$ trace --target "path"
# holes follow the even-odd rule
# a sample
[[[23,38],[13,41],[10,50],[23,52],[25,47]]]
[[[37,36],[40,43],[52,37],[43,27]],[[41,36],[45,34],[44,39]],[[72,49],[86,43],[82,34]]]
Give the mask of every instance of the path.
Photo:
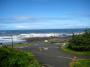
[[[47,45],[44,43],[32,43],[34,44],[30,47],[25,47],[21,49],[26,50],[31,50],[38,60],[42,63],[48,66],[49,67],[69,67],[69,63],[71,62],[74,55],[71,55],[64,52],[57,46],[59,45],[51,44],[47,44]],[[84,58],[89,58],[85,56],[85,57],[82,57]],[[81,57],[80,57],[81,58],[83,58]],[[78,58],[79,58],[79,57],[78,57]]]

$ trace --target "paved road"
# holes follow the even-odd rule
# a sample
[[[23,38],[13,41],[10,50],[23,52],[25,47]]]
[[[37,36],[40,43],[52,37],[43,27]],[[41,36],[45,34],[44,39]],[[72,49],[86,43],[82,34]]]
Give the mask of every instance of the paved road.
[[[44,43],[32,43],[34,44],[30,47],[25,47],[21,49],[26,50],[31,50],[36,57],[41,63],[45,64],[49,67],[69,67],[69,63],[71,62],[74,55],[71,55],[64,52],[59,48],[58,47],[60,46],[53,44],[47,44],[47,45]],[[85,57],[82,57],[84,58],[89,58],[85,56]],[[80,57],[81,58],[83,58],[81,57]],[[79,58],[79,57],[78,57],[78,58]]]

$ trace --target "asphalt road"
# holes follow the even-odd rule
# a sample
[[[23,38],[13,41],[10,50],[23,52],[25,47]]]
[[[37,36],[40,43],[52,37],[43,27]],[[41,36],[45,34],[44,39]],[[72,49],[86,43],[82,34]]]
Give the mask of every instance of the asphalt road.
[[[24,47],[21,49],[25,50],[29,50],[33,52],[33,53],[39,61],[39,62],[48,66],[49,67],[71,67],[69,65],[72,60],[72,58],[75,56],[64,52],[60,49],[58,45],[52,44],[38,43],[33,43],[33,45],[29,47]],[[85,57],[80,56],[82,57],[76,56],[79,58],[89,58],[85,56]]]

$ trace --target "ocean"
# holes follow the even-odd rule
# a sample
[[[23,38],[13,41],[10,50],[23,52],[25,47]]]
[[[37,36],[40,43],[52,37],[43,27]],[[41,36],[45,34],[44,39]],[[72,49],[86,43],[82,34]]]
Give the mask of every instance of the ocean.
[[[87,29],[83,28],[85,29],[45,29],[33,30],[0,30],[0,36],[11,35],[16,35],[23,34],[36,33],[80,33],[85,31]]]
[[[49,35],[47,34],[52,35],[52,32],[55,36],[55,33],[60,34],[62,35],[58,35],[61,36],[65,35],[63,36],[65,36],[69,34],[76,33],[82,33],[87,29],[40,29],[38,30],[0,30],[0,44],[6,45],[10,45],[12,42],[11,34],[12,36],[13,34],[13,42],[16,43],[23,43],[24,42],[25,44],[25,39],[24,41],[22,37],[24,37],[20,35],[22,34],[26,34],[27,35],[26,38],[29,34],[30,36],[31,38],[32,34],[34,35],[32,36],[40,36],[38,37]],[[62,33],[63,33],[64,34],[62,34]],[[31,35],[30,35],[30,34],[31,34]]]

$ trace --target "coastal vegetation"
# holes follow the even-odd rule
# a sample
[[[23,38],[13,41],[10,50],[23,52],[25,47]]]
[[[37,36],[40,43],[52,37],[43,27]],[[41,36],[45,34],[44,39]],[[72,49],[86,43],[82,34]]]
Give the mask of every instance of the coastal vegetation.
[[[90,30],[84,30],[86,31],[81,34],[75,35],[74,33],[72,36],[64,46],[62,49],[66,52],[74,54],[83,55],[89,55],[90,57]]]
[[[65,52],[71,53],[69,54],[77,55],[86,56],[90,56],[90,51],[76,51],[66,47],[61,49]]]
[[[75,35],[73,34],[72,38],[71,38],[67,47],[72,50],[77,51],[90,51],[90,31],[85,31],[84,33],[79,35]]]
[[[6,47],[13,48],[25,47],[27,47],[31,46],[31,44],[27,44],[17,43],[18,44],[8,45],[2,45],[2,47]]]
[[[67,51],[74,54],[82,55],[86,55],[90,56],[90,31],[86,30],[83,34],[78,35],[74,35],[74,33],[72,37],[69,41],[68,44],[65,45],[64,51]],[[90,59],[79,59],[74,62],[73,61],[70,63],[70,67],[90,67]]]
[[[15,44],[14,47],[20,47],[31,46],[31,44],[26,44],[18,43],[20,44]]]
[[[15,48],[11,49],[13,48],[0,47],[0,67],[41,67],[41,66],[37,60],[35,59],[34,55],[30,52],[24,52],[20,50],[14,49]]]
[[[70,67],[90,67],[90,60],[82,59],[84,60],[79,60],[76,62],[74,62],[70,63]]]

